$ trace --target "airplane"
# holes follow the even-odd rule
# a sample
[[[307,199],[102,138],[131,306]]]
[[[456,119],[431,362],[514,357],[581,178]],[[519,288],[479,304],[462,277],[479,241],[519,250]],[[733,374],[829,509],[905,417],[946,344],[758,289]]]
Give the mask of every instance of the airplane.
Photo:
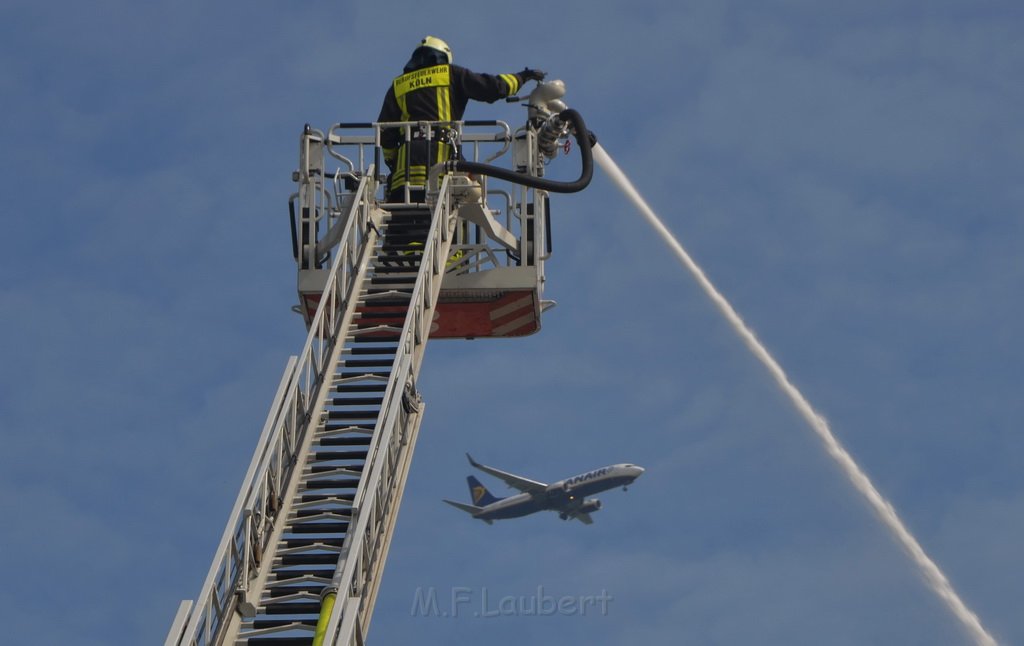
[[[615,464],[590,471],[549,485],[541,482],[515,475],[478,463],[467,453],[467,458],[472,466],[502,480],[512,488],[518,489],[521,493],[504,498],[495,497],[472,475],[467,478],[473,504],[467,504],[445,499],[443,501],[489,524],[495,520],[520,517],[544,510],[557,511],[562,520],[576,519],[587,525],[593,524],[591,513],[601,509],[601,500],[585,498],[586,496],[620,486],[625,490],[646,470],[633,464]]]

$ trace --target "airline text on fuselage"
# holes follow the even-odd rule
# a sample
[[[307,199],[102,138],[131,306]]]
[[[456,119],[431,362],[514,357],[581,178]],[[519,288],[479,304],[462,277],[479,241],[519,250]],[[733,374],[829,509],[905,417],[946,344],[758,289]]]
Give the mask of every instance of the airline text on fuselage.
[[[565,481],[565,485],[569,486],[573,486],[599,478],[606,474],[609,470],[608,466],[597,470],[573,477]]]

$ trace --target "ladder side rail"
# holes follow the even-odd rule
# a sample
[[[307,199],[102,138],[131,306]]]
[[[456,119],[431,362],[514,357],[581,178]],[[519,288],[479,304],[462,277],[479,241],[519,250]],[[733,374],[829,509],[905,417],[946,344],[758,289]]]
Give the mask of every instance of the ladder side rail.
[[[341,598],[334,606],[327,627],[327,644],[361,644],[368,623],[377,584],[384,564],[380,558],[391,538],[388,527],[393,528],[393,519],[387,517],[396,514],[398,500],[388,495],[388,489],[393,494],[404,486],[404,472],[400,483],[389,477],[395,464],[409,465],[400,454],[403,448],[400,436],[405,435],[405,451],[411,451],[410,433],[400,433],[398,428],[407,384],[413,385],[418,374],[445,267],[454,221],[449,202],[449,177],[445,177],[424,248],[419,274],[413,290],[411,308],[403,327],[402,343],[394,361],[394,369],[385,394],[385,400],[368,455],[369,471],[361,482],[355,496],[353,525],[346,539],[332,585]]]
[[[342,315],[348,303],[354,303],[361,273],[364,251],[374,238],[369,237],[374,226],[372,205],[365,197],[365,193],[361,193],[355,202],[340,237],[340,243],[326,280],[324,291],[316,312],[310,323],[310,331],[300,357],[304,360],[300,366],[305,393],[312,393],[323,377],[327,367],[327,358],[341,328]],[[367,191],[369,184],[363,183],[360,190]]]
[[[369,175],[364,175],[359,179],[359,183],[349,205],[338,218],[338,222],[328,230],[316,244],[316,254],[321,257],[327,254],[345,235],[349,234],[348,225],[354,218],[356,213],[361,209],[367,208],[367,195],[371,184]],[[350,253],[356,248],[349,244],[347,248]],[[369,172],[373,172],[372,165]],[[350,266],[350,262],[345,266]]]
[[[177,646],[184,631],[189,618],[193,602],[190,600],[184,600],[180,602],[179,607],[164,643],[164,646]]]
[[[324,424],[327,405],[333,385],[333,378],[342,359],[345,331],[350,329],[359,303],[358,292],[364,282],[377,241],[376,226],[372,224],[378,210],[370,202],[364,201],[358,211],[359,216],[350,230],[350,235],[358,235],[361,241],[359,245],[345,245],[341,253],[337,254],[333,268],[338,270],[337,279],[328,282],[321,306],[327,315],[334,311],[333,324],[325,327],[333,331],[328,342],[320,345],[326,352],[317,380],[309,388],[309,396],[304,410],[303,429],[292,460],[294,477],[290,478],[284,491],[283,507],[274,519],[266,543],[267,547],[278,544],[292,513],[291,505],[303,480],[302,476],[309,453],[309,449],[315,439],[313,432]],[[263,559],[251,585],[246,591],[247,601],[254,606],[258,603],[272,569],[272,559]],[[217,639],[217,644],[228,644],[239,635],[242,617],[236,614],[224,625],[224,633]],[[349,286],[345,298],[338,288],[343,285]],[[332,307],[331,302],[336,302],[338,307]]]
[[[245,564],[241,563],[237,537],[246,533],[243,511],[253,492],[264,479],[260,477],[264,473],[268,454],[273,451],[273,436],[279,427],[280,412],[295,385],[294,370],[298,359],[294,356],[289,359],[265,425],[221,540],[212,565],[197,600],[192,603],[187,624],[183,624],[180,632],[170,644],[188,644],[201,646],[209,644],[231,606],[229,597],[235,580],[245,569]]]
[[[424,405],[412,381],[407,386],[406,393],[399,419],[397,432],[392,437],[395,473],[393,478],[392,489],[388,495],[394,509],[386,516],[382,534],[383,539],[376,558],[376,571],[372,573],[368,591],[364,589],[360,616],[359,633],[353,636],[358,643],[368,631],[388,554],[398,517],[399,508],[404,496],[404,491],[418,437]],[[425,346],[421,346],[419,350],[421,362]]]
[[[417,282],[419,289],[414,288],[412,301],[415,305],[403,328],[402,360],[396,358],[394,370],[399,376],[392,381],[382,428],[388,429],[387,442],[380,445],[386,453],[377,460],[381,470],[376,484],[373,507],[375,526],[367,542],[367,559],[363,560],[360,609],[358,615],[360,636],[367,634],[389,549],[419,428],[421,401],[415,387],[433,320],[432,314],[437,302],[450,251],[456,221],[450,200],[450,176],[442,185],[439,202],[431,219],[439,224],[425,242],[425,247],[432,247],[432,252],[423,258]]]
[[[247,474],[204,585],[192,608],[190,620],[176,644],[202,646],[210,644],[226,624],[236,600],[234,592],[247,582],[250,561],[265,547],[274,523],[266,523],[267,503],[278,504],[266,493],[272,489],[279,495],[289,479],[306,427],[313,419],[313,398],[328,367],[326,361],[344,317],[338,313],[347,303],[355,303],[354,292],[358,289],[362,251],[370,241],[372,208],[364,199],[362,208],[356,209],[346,226],[340,248],[328,276],[327,286],[311,325],[302,353],[290,361]],[[234,539],[247,536],[256,549],[251,550]],[[257,536],[251,536],[249,523],[260,522],[261,530]]]

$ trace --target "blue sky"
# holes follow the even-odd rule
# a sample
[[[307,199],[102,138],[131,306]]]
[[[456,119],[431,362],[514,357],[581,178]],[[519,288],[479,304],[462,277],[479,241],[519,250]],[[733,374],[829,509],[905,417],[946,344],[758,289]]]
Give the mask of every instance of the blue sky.
[[[161,644],[179,600],[198,593],[288,356],[303,346],[285,212],[301,127],[374,119],[387,84],[423,34],[445,37],[463,66],[494,73],[538,66],[568,83],[568,100],[819,411],[986,626],[1004,644],[1024,644],[1024,441],[1022,437],[1024,188],[1023,10],[1010,2],[924,1],[872,2],[636,2],[616,8],[524,2],[502,7],[441,2],[410,10],[397,3],[82,3],[10,1],[0,9],[0,181],[5,235],[0,238],[0,439],[0,615],[9,643]],[[517,341],[433,342],[420,378],[427,412],[370,635],[373,642],[761,644],[965,644],[965,634],[826,456],[817,440],[693,282],[607,179],[599,175],[584,194],[553,198],[555,256],[548,265],[547,296],[558,301],[538,335]],[[466,450],[482,461],[541,480],[554,480],[610,462],[633,461],[649,469],[628,493],[609,492],[591,528],[542,515],[486,527],[439,503],[442,497],[465,497]],[[466,590],[471,615],[484,602],[539,594],[610,598],[606,614],[445,618],[413,613],[416,591],[434,589],[441,603]],[[523,121],[521,107],[473,105],[466,117]]]

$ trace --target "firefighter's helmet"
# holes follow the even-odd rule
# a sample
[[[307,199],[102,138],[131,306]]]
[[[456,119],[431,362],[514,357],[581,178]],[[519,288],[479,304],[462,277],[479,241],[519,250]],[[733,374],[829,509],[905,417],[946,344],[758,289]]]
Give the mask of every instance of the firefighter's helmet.
[[[446,42],[439,38],[432,36],[427,36],[419,43],[419,47],[424,47],[439,52],[444,55],[446,63],[451,64],[453,59],[452,51]]]

